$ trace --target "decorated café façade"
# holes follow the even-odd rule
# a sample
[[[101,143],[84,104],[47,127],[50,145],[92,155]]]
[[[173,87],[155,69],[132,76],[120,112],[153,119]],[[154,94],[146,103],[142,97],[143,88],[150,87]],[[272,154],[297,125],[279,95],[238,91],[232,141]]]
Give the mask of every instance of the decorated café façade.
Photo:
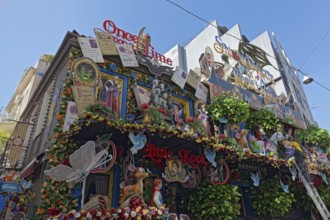
[[[187,73],[170,65],[172,60],[156,52],[150,43],[150,36],[144,33],[143,28],[137,36],[120,29],[110,20],[104,22],[104,30],[95,29],[96,38],[78,37],[80,48],[72,47],[70,51],[69,67],[61,95],[60,108],[57,112],[57,121],[51,147],[48,155],[49,165],[45,172],[47,177],[41,190],[42,203],[37,211],[39,218],[68,219],[217,219],[259,215],[252,206],[263,201],[253,201],[253,193],[249,190],[259,186],[262,181],[271,181],[270,186],[280,194],[287,194],[282,186],[294,185],[285,157],[275,148],[266,148],[246,140],[247,133],[238,135],[241,131],[247,131],[243,126],[250,109],[248,104],[230,92],[231,84],[223,81],[219,98],[209,92],[215,85],[191,79]],[[234,100],[242,111],[238,117],[233,113],[217,118],[212,103],[221,98]],[[291,193],[287,209],[281,214],[286,215],[293,207],[294,200]],[[282,132],[281,128],[276,128],[278,132]]]

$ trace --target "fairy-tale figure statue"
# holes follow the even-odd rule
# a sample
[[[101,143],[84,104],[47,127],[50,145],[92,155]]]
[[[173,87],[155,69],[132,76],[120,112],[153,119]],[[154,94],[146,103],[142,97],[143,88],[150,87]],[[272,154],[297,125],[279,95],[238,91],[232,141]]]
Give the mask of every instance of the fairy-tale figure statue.
[[[148,50],[150,44],[151,46],[151,38],[149,34],[148,33],[144,33],[145,27],[144,27],[139,31],[137,43],[134,45],[140,53],[147,56],[149,55],[149,51]]]

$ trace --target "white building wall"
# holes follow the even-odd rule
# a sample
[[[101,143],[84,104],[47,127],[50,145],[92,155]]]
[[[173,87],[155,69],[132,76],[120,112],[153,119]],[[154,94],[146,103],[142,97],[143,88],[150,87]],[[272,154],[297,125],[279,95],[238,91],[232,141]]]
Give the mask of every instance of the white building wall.
[[[186,60],[186,54],[185,50],[182,46],[178,45],[175,45],[174,47],[169,50],[169,51],[164,54],[165,57],[171,57],[172,61],[172,67],[174,67],[178,66],[182,69],[186,71],[187,67]]]
[[[189,71],[189,69],[195,70],[195,69],[200,67],[199,62],[199,58],[201,54],[205,52],[205,48],[210,46],[215,56],[215,52],[213,48],[213,44],[215,43],[215,36],[219,35],[218,29],[213,26],[209,25],[206,28],[192,40],[184,47],[186,52],[187,67],[188,68],[183,70]],[[221,56],[217,55],[216,54],[215,59],[221,59]],[[213,20],[212,24],[216,26],[217,26],[217,22]]]
[[[308,124],[315,124],[315,122],[311,111],[309,105],[308,101],[300,80],[299,76],[293,67],[282,46],[279,41],[273,33],[273,38],[275,43],[276,49],[279,59],[283,65],[282,64],[283,70],[283,74],[285,74],[284,78],[285,77],[292,93],[294,101],[298,103],[299,110],[303,115],[307,121]]]
[[[266,31],[254,39],[250,41],[250,43],[264,50],[268,55],[267,57],[268,59],[272,65],[268,65],[262,68],[268,71],[273,75],[274,79],[280,78],[282,76],[281,75],[279,71],[279,67],[277,63],[276,56],[274,52],[269,33]],[[283,82],[283,78],[274,84],[274,89],[277,95],[279,95],[282,93],[286,96],[288,95]]]

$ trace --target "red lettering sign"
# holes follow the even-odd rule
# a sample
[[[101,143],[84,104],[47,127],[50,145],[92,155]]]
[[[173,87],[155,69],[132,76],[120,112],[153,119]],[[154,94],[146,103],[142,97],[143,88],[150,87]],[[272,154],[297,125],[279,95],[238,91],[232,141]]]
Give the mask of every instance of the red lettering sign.
[[[163,159],[172,159],[173,153],[173,151],[168,150],[168,147],[159,147],[153,144],[149,143],[147,143],[143,150],[146,154],[142,157],[145,158],[149,158],[156,163],[160,163]],[[181,150],[178,152],[178,156],[182,161],[184,163],[189,163],[192,167],[197,168],[199,164],[203,165],[207,164],[205,156],[202,154],[197,155],[193,154],[192,155],[192,151],[186,150]]]
[[[137,36],[118,28],[115,24],[115,23],[110,20],[105,20],[103,23],[103,27],[105,31],[111,34],[114,38],[115,43],[120,44],[133,44],[133,49],[137,50],[137,49],[134,45],[135,43],[136,44],[138,40]],[[165,56],[160,54],[155,51],[153,46],[149,44],[144,42],[145,48],[144,54],[142,55],[148,56],[154,58],[154,59],[167,64],[167,65],[172,66],[172,61],[170,58],[166,58]]]

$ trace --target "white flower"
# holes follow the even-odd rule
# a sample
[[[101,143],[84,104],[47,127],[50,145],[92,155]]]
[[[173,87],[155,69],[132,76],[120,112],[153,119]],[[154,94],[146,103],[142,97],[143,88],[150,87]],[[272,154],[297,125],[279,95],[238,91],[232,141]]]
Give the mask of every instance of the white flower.
[[[118,208],[117,213],[121,213],[122,211],[123,210],[119,209]]]
[[[99,210],[96,215],[97,216],[101,216],[102,214]]]
[[[92,215],[88,212],[86,216],[89,220],[90,219],[92,218]]]
[[[131,217],[135,217],[136,216],[136,212],[134,211],[131,212]]]
[[[162,215],[164,213],[160,210],[158,210],[158,215]]]
[[[75,218],[79,218],[81,215],[78,211],[74,216]]]
[[[128,215],[130,214],[126,213],[124,214],[125,218],[128,218],[130,216]]]

